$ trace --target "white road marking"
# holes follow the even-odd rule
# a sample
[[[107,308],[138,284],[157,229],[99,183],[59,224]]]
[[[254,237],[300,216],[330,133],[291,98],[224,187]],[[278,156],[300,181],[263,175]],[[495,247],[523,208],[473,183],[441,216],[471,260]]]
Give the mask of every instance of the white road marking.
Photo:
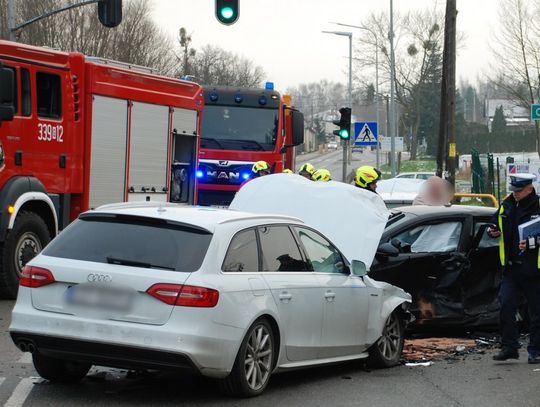
[[[32,362],[32,354],[29,352],[24,352],[18,360],[17,362],[23,364],[31,364]]]
[[[29,394],[33,388],[33,378],[23,378],[19,383],[14,390],[11,396],[4,405],[4,407],[21,407],[24,403]]]
[[[5,380],[5,377],[0,377],[0,387]]]

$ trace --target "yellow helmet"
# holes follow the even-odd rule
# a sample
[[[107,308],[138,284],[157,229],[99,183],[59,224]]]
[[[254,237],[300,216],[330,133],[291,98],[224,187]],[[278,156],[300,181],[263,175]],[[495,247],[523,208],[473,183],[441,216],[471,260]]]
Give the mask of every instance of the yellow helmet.
[[[270,173],[270,168],[269,164],[265,161],[257,161],[259,162],[255,162],[252,168],[252,172],[256,174],[257,174],[261,171],[265,171],[269,173]]]
[[[287,168],[283,170],[283,173],[292,174],[293,174],[293,171],[289,169],[288,170]]]
[[[382,173],[375,168],[371,166],[365,166],[359,167],[356,171],[355,181],[356,185],[362,188],[367,188],[369,184],[373,183],[380,179]]]
[[[306,163],[302,165],[299,170],[299,174],[302,175],[302,173],[306,173],[312,176],[315,172],[315,170],[314,166],[309,163]]]
[[[312,176],[314,181],[320,181],[327,182],[331,180],[331,174],[329,170],[325,169],[319,169],[314,172],[313,176]]]

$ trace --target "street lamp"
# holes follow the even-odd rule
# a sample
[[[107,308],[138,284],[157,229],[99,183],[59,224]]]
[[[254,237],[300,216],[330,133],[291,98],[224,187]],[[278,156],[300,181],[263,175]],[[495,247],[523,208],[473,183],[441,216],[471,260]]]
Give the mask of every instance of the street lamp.
[[[348,27],[354,28],[367,31],[372,34],[375,41],[375,51],[376,85],[376,120],[379,126],[380,116],[379,109],[380,111],[379,98],[379,71],[378,54],[379,46],[378,37],[376,33],[371,29],[366,27],[346,24],[336,22],[332,22],[332,24]],[[381,141],[377,140],[376,153],[376,166],[379,170],[380,166],[380,142]]]
[[[352,49],[352,32],[334,31],[321,31],[327,34],[332,34],[341,36],[345,36],[349,38],[349,72],[348,95],[348,103],[352,112]],[[349,140],[344,141],[343,150],[343,162],[342,181],[346,183],[347,175],[347,160],[348,146],[350,141],[350,137]]]
[[[395,68],[394,36],[393,4],[393,0],[390,0],[390,30],[389,34],[390,48],[390,78],[391,82],[390,95],[390,112],[391,118],[390,122],[391,126],[390,128],[391,146],[391,173],[392,177],[396,177],[396,163],[395,138],[397,130],[395,99],[395,79],[396,75]]]

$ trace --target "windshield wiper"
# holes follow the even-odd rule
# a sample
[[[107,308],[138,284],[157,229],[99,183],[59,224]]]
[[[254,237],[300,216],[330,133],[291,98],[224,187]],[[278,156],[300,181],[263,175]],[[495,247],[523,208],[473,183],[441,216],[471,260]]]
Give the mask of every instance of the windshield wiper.
[[[265,149],[263,145],[258,142],[254,140],[233,139],[232,139],[228,139],[228,141],[243,143],[250,143],[258,147],[260,149],[258,150],[264,151]]]
[[[225,147],[215,138],[205,137],[201,137],[201,141],[208,140],[213,142],[221,149],[225,149]]]
[[[133,260],[116,258],[109,256],[105,258],[109,264],[121,265],[133,267],[150,268],[156,268],[170,270],[175,271],[175,269],[171,267],[156,265],[150,263],[137,261]]]

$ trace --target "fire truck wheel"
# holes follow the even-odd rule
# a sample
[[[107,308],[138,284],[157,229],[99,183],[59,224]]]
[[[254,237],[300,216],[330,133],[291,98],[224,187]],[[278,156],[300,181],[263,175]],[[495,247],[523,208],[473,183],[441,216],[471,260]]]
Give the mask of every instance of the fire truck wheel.
[[[38,254],[50,241],[50,233],[43,219],[38,215],[31,212],[21,211],[17,216],[13,229],[8,232],[7,237],[1,249],[1,259],[2,269],[0,273],[0,298],[7,299],[15,299],[18,291],[18,283],[20,275],[25,264]]]

